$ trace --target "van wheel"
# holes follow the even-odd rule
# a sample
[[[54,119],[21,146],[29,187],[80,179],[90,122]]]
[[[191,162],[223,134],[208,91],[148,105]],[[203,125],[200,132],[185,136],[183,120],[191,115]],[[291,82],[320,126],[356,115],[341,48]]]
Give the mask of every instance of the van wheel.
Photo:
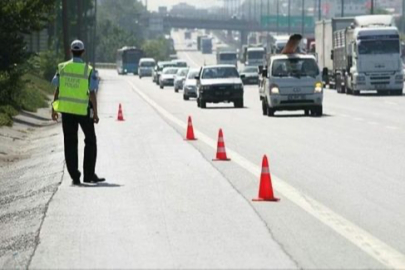
[[[304,109],[305,116],[309,116],[310,115],[310,111],[311,110],[307,109],[305,111]]]
[[[267,105],[264,98],[263,100],[262,98],[262,113],[265,117],[267,114]]]
[[[189,97],[185,95],[183,95],[183,99],[185,100],[189,100]]]
[[[270,116],[274,116],[275,110],[267,105],[266,104],[267,109],[267,113],[266,111],[267,116],[272,117]]]
[[[243,100],[239,100],[234,102],[234,107],[237,108],[243,108],[244,106],[244,101]]]
[[[206,101],[205,101],[202,99],[200,99],[200,106],[202,109],[206,108]]]

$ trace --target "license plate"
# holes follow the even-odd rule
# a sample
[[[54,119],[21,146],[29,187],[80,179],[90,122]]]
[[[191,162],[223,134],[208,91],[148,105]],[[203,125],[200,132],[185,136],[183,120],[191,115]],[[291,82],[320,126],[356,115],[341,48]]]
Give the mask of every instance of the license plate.
[[[388,88],[387,87],[387,85],[385,84],[376,84],[375,86],[377,90],[384,89]]]
[[[288,95],[288,100],[304,100],[306,98],[305,95]]]

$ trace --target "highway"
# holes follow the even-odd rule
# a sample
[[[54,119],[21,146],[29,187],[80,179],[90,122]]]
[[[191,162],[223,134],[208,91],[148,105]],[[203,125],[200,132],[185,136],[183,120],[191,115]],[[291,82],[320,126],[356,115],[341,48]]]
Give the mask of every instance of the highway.
[[[119,77],[113,72],[104,72],[105,79],[128,81],[134,93],[142,93],[180,134],[184,134],[184,128],[177,124],[182,121],[185,127],[187,116],[192,116],[195,128],[205,137],[215,141],[219,127],[224,130],[226,146],[239,157],[231,162],[213,164],[248,202],[257,195],[258,179],[244,162],[259,166],[264,153],[270,158],[270,169],[275,179],[275,192],[282,200],[278,203],[251,203],[277,240],[301,268],[379,268],[404,266],[405,242],[405,210],[404,158],[405,112],[405,96],[384,96],[368,95],[354,96],[338,95],[335,91],[325,90],[324,116],[320,118],[304,117],[303,112],[291,113],[280,113],[272,118],[262,116],[257,86],[245,86],[245,109],[235,109],[229,104],[210,105],[204,110],[197,108],[195,100],[183,101],[181,94],[175,94],[171,86],[161,90],[147,78],[140,80],[135,76]],[[216,62],[214,55],[205,56],[196,51],[179,51],[179,58],[187,60],[192,67]],[[209,162],[214,156],[214,150],[205,139],[191,143]],[[297,193],[310,202],[314,201],[330,211],[329,215],[322,216],[321,210],[314,205],[310,209],[293,196]],[[183,45],[182,32],[174,32],[174,38],[178,48]],[[343,218],[338,225],[334,224],[336,217]],[[293,191],[283,185],[287,183]]]
[[[99,150],[98,173],[107,178],[107,184],[94,188],[72,188],[66,171],[62,184],[51,202],[40,232],[39,243],[28,268],[200,268],[347,269],[405,269],[405,185],[404,180],[405,166],[405,96],[384,96],[368,95],[354,96],[338,95],[335,91],[325,90],[324,117],[308,117],[302,112],[281,112],[272,117],[262,116],[257,86],[245,86],[245,108],[235,109],[232,104],[208,104],[207,109],[198,108],[195,100],[184,101],[181,93],[175,93],[173,87],[166,87],[162,90],[148,78],[140,79],[134,75],[120,76],[113,70],[99,70],[102,81],[99,93],[100,123],[97,127]],[[269,158],[274,190],[280,202],[252,202],[258,192],[261,160],[265,153]],[[192,68],[216,62],[214,55],[203,55],[195,50],[184,50],[183,31],[173,32],[179,58],[186,60]],[[214,161],[218,129],[223,128],[226,147],[230,161]],[[184,141],[188,115],[192,117],[197,141]],[[115,121],[118,103],[122,104],[125,122]]]

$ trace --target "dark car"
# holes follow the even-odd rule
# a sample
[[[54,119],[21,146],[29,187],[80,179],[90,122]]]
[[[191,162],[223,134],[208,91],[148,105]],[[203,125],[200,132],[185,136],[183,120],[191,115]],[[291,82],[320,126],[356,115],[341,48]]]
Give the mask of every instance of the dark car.
[[[253,66],[247,66],[240,70],[240,75],[242,76],[243,74],[244,78],[242,80],[244,85],[251,84],[258,84],[259,79],[258,68],[259,67]]]
[[[232,65],[213,65],[211,66],[203,66],[197,78],[197,105],[201,108],[206,108],[206,103],[233,102],[235,107],[242,108],[244,105],[243,93],[244,95],[243,84],[236,67]]]

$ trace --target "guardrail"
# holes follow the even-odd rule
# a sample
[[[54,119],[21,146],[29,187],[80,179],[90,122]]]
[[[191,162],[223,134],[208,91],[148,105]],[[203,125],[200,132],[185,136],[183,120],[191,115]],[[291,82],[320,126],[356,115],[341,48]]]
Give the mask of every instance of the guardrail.
[[[97,69],[116,69],[116,63],[97,63],[95,64]]]

